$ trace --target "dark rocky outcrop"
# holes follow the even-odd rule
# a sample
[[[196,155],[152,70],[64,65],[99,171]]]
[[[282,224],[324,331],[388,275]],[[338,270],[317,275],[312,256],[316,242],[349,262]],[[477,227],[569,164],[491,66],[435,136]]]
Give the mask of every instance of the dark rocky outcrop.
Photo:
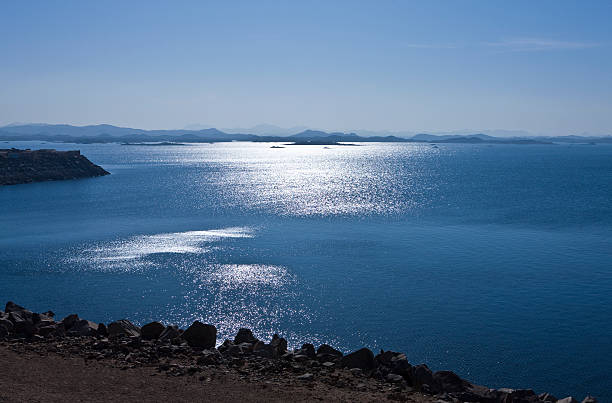
[[[248,377],[255,382],[270,379],[293,379],[301,384],[306,383],[321,382],[332,387],[346,387],[350,385],[361,391],[367,383],[374,390],[393,390],[387,399],[411,401],[410,396],[415,393],[430,397],[425,401],[448,402],[530,403],[542,402],[579,403],[576,399],[569,397],[559,400],[547,392],[537,395],[532,389],[493,389],[473,384],[451,371],[438,371],[434,373],[424,364],[412,366],[404,353],[382,350],[376,356],[366,347],[345,355],[325,343],[316,350],[312,344],[306,343],[299,349],[289,350],[285,339],[275,334],[268,343],[258,340],[249,329],[241,328],[233,340],[226,340],[216,348],[217,331],[215,326],[195,321],[185,332],[173,325],[165,326],[159,322],[151,322],[140,328],[126,319],[113,322],[107,326],[80,318],[77,314],[68,315],[60,321],[55,321],[53,312],[35,313],[10,301],[0,313],[0,342],[16,346],[30,346],[43,355],[51,352],[82,356],[86,359],[109,360],[122,368],[153,365],[170,376],[192,375],[207,368],[219,368],[220,372],[236,371],[243,377]],[[587,396],[581,403],[597,403],[596,399]]]
[[[109,173],[99,166],[94,164],[85,157],[81,155],[79,151],[33,150],[22,150],[14,149],[0,149],[0,185],[10,185],[44,181],[84,178],[108,175]]]
[[[143,339],[147,340],[151,340],[159,338],[159,337],[166,328],[162,323],[155,321],[144,325],[141,329],[141,335]]]
[[[358,368],[364,370],[370,370],[375,368],[376,364],[374,359],[374,355],[372,351],[366,348],[362,348],[345,356],[341,358],[340,362],[341,366],[348,368]]]
[[[243,342],[250,343],[255,343],[258,341],[254,336],[251,330],[249,329],[244,328],[240,328],[237,334],[234,339],[234,343],[236,344],[245,343]]]
[[[129,321],[124,319],[117,321],[113,322],[108,325],[108,329],[109,337],[126,336],[133,336],[135,337],[140,336],[140,329]]]
[[[215,326],[203,323],[199,321],[195,321],[183,334],[182,336],[187,342],[190,346],[195,347],[199,347],[207,349],[215,347],[216,343],[216,337],[217,331]]]

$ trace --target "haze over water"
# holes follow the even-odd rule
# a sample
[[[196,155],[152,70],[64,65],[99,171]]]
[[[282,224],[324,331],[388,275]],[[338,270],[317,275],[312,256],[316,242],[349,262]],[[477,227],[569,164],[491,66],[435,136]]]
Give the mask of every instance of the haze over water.
[[[471,381],[493,387],[533,387],[537,392],[550,391],[559,396],[592,394],[606,401],[612,399],[612,307],[612,145],[489,145],[370,143],[355,147],[289,146],[279,150],[262,143],[222,143],[164,147],[23,143],[13,142],[2,147],[76,149],[112,173],[109,177],[0,187],[0,295],[37,311],[53,309],[59,317],[75,312],[91,320],[107,322],[124,316],[142,324],[157,318],[184,326],[197,319],[217,325],[220,339],[233,336],[239,327],[250,327],[258,337],[268,338],[277,331],[294,346],[306,341],[327,342],[346,351],[363,346],[404,351],[411,363],[426,362],[432,369],[450,369]]]

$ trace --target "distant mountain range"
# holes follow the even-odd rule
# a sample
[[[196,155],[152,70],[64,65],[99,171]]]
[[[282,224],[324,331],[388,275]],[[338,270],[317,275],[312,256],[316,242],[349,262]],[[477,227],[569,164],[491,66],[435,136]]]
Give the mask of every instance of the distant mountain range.
[[[105,124],[85,126],[38,124],[13,124],[0,128],[0,141],[22,141],[33,140],[57,142],[86,143],[133,142],[218,142],[241,141],[266,142],[298,142],[302,143],[315,140],[319,143],[331,144],[335,142],[418,142],[441,143],[463,143],[476,144],[480,143],[501,144],[536,144],[559,143],[612,143],[612,136],[526,136],[498,137],[482,133],[416,134],[409,137],[403,137],[395,135],[377,135],[373,132],[369,135],[339,132],[328,132],[308,129],[292,134],[279,134],[278,130],[272,134],[268,132],[274,129],[286,130],[269,125],[259,125],[256,133],[248,131],[232,133],[214,128],[208,128],[196,130],[183,129],[175,130],[148,130],[119,127]]]

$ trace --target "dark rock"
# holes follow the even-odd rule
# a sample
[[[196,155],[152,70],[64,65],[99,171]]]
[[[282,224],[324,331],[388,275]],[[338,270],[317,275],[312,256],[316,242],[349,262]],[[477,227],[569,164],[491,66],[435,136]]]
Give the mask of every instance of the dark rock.
[[[326,344],[322,344],[317,350],[317,356],[321,355],[324,356],[328,356],[341,357],[343,356],[342,352],[341,352]]]
[[[86,320],[82,319],[84,320],[80,320],[73,324],[68,332],[69,335],[80,336],[96,336],[97,334],[99,325],[97,323]]]
[[[258,341],[254,336],[251,330],[246,328],[240,328],[237,334],[234,339],[234,343],[236,344],[245,343],[249,343],[253,344],[257,342]]]
[[[133,336],[135,337],[140,336],[140,329],[129,321],[125,319],[113,322],[108,325],[108,331],[109,337],[113,337],[126,336],[130,337]]]
[[[181,332],[180,334],[178,327],[175,325],[168,325],[162,332],[159,336],[159,340],[171,340],[176,338],[180,336]]]
[[[47,326],[44,326],[39,328],[38,330],[38,334],[44,337],[46,337],[51,334],[53,334],[56,330],[57,329],[56,325],[51,325]]]
[[[281,356],[287,352],[287,343],[286,339],[282,338],[280,338],[278,334],[274,334],[272,339],[270,343],[274,350],[274,356],[276,357]]]
[[[341,359],[340,364],[342,367],[353,368],[359,368],[363,370],[367,370],[374,369],[376,365],[372,351],[366,348],[363,348],[352,353],[348,354]]]
[[[13,331],[18,334],[21,334],[27,337],[32,337],[35,333],[35,329],[32,316],[32,312],[28,311],[22,311],[12,310],[9,314],[9,321],[13,323]]]
[[[387,382],[394,383],[398,383],[402,382],[404,378],[401,375],[389,373],[386,377]]]
[[[61,322],[64,326],[65,330],[70,330],[71,327],[80,320],[77,314],[73,314],[66,316]]]
[[[428,385],[427,390],[434,383],[433,379],[433,375],[430,369],[425,364],[421,364],[414,367],[413,376],[413,385],[418,388],[424,391],[423,385]]]
[[[8,337],[10,333],[8,329],[2,324],[0,324],[0,339],[2,339]]]
[[[14,327],[14,324],[8,319],[8,315],[7,314],[5,318],[0,318],[0,326],[4,326],[7,330],[9,333],[13,331]]]
[[[309,343],[306,343],[302,345],[301,349],[297,350],[296,354],[300,355],[304,355],[310,359],[315,359],[316,357],[316,353],[315,349],[313,345]]]
[[[166,327],[162,323],[155,321],[142,326],[141,331],[141,337],[146,340],[158,339]]]
[[[542,393],[538,395],[538,397],[539,399],[544,402],[556,402],[558,399],[556,397],[549,393]]]
[[[315,376],[311,373],[306,373],[302,375],[295,377],[299,380],[304,381],[309,381],[313,379],[314,377]]]
[[[267,358],[273,358],[274,356],[274,348],[269,344],[267,344],[261,341],[257,341],[253,346],[253,352],[255,355]]]
[[[183,339],[185,339],[190,346],[195,347],[201,347],[207,349],[215,347],[216,341],[216,337],[217,331],[215,326],[207,324],[204,324],[196,320],[182,335]]]
[[[108,330],[105,324],[103,323],[99,323],[98,326],[98,332],[97,330],[98,335],[102,337],[106,337],[109,335]]]
[[[18,305],[11,301],[10,301],[6,303],[5,310],[6,313],[16,312],[23,311],[28,311],[27,309],[19,305]]]
[[[433,384],[429,384],[432,386],[439,392],[462,392],[468,390],[471,385],[470,383],[462,379],[452,371],[438,371],[433,374]]]

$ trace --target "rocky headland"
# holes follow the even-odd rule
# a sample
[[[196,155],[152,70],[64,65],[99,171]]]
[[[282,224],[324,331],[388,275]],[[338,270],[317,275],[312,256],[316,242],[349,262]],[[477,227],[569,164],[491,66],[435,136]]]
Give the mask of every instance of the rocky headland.
[[[161,376],[191,380],[177,388],[177,394],[206,387],[207,393],[221,393],[221,400],[299,400],[377,401],[386,400],[421,402],[487,402],[494,403],[541,402],[578,403],[573,397],[558,399],[548,393],[536,393],[530,389],[494,389],[473,384],[450,371],[433,372],[424,364],[412,365],[403,353],[381,350],[377,355],[365,347],[346,354],[326,344],[316,347],[308,342],[296,349],[289,349],[285,339],[275,334],[269,342],[259,340],[249,329],[241,328],[234,338],[218,343],[216,326],[196,321],[186,329],[154,321],[140,327],[124,319],[107,324],[93,322],[72,314],[58,321],[53,312],[36,313],[9,301],[0,315],[0,353],[5,361],[6,376],[17,377],[16,383],[24,384],[23,377],[15,375],[20,370],[19,357],[26,357],[25,371],[39,371],[47,365],[59,369],[53,376],[63,380],[83,376],[83,371],[100,371],[99,383],[109,378],[113,387],[118,387],[116,378],[125,379],[124,389],[128,389],[132,381],[144,388],[155,383],[150,376]],[[30,385],[20,388],[19,397],[12,396],[9,388],[4,387],[0,398],[17,402],[22,398],[49,401],[45,396],[28,396]],[[98,367],[73,370],[79,365],[83,366],[82,360]],[[582,403],[597,402],[594,397],[585,397]],[[119,378],[113,370],[126,372]],[[79,363],[67,364],[74,359],[80,359]],[[236,388],[228,391],[228,384]],[[178,394],[175,400],[182,400]]]
[[[44,181],[84,178],[108,175],[109,173],[99,166],[92,163],[77,150],[73,151],[57,151],[52,149],[34,150],[23,150],[13,148],[9,149],[0,149],[0,185],[10,185]]]

